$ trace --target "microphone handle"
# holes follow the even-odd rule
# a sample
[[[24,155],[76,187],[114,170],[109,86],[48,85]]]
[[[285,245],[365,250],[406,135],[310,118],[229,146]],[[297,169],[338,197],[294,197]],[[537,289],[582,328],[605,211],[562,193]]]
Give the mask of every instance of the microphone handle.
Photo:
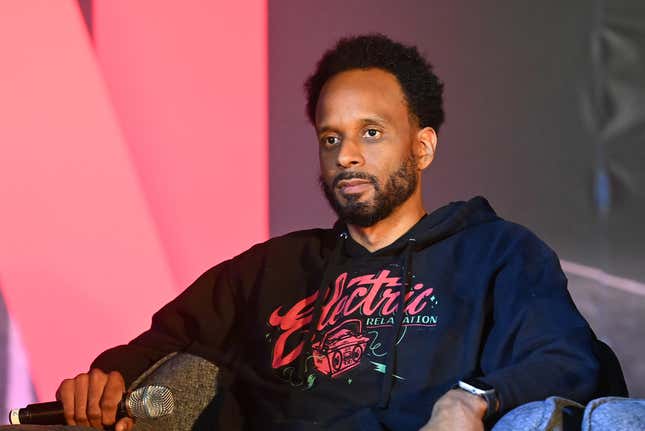
[[[63,408],[62,403],[55,401],[54,402],[38,403],[29,405],[25,408],[20,409],[17,411],[20,424],[36,424],[40,425],[65,424],[66,422],[63,412]]]
[[[18,422],[14,422],[12,417],[9,423],[16,424],[55,425],[62,424],[67,424],[64,415],[63,404],[59,401],[52,401],[54,402],[37,403],[29,405],[16,411],[12,411],[11,415],[17,414],[18,418]],[[117,421],[122,418],[128,416],[124,397],[119,404],[116,417]]]

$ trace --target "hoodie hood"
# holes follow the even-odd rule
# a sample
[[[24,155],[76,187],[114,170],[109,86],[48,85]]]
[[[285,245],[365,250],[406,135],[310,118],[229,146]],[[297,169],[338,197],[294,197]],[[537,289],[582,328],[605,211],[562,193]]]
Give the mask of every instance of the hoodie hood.
[[[346,224],[340,221],[336,222],[333,229],[336,239],[345,233],[344,255],[351,258],[371,255],[376,256],[398,255],[405,249],[411,238],[415,243],[413,250],[423,249],[437,242],[447,238],[469,227],[492,221],[498,220],[499,218],[486,199],[478,196],[466,201],[453,202],[425,215],[407,232],[391,244],[374,252],[369,251],[352,239],[348,232]]]

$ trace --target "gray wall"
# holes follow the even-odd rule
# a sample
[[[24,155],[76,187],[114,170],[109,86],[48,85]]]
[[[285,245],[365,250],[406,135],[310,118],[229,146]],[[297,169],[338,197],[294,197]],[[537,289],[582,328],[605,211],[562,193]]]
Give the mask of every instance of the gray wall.
[[[645,27],[645,11],[638,0],[613,2],[611,8],[586,0],[527,2],[418,1],[352,0],[331,0],[323,2],[274,0],[269,2],[270,149],[270,227],[272,236],[307,227],[329,226],[334,218],[317,187],[318,164],[315,134],[305,119],[302,83],[323,51],[343,35],[379,31],[401,41],[416,44],[431,61],[445,83],[447,121],[441,132],[437,157],[423,180],[428,211],[454,200],[462,200],[478,194],[486,196],[502,216],[530,227],[556,249],[561,258],[645,283],[645,229],[640,224],[645,214],[645,180],[643,175],[645,123],[633,112],[645,112],[645,101],[638,105],[645,83],[645,74],[636,73],[644,64],[645,42],[639,29]],[[623,363],[632,394],[645,396],[645,372],[636,360],[643,353],[640,328],[644,323],[645,295],[613,291],[613,287],[571,276],[571,289],[581,309],[601,337],[613,346]],[[612,177],[608,211],[600,211],[596,196],[598,171]],[[623,127],[612,135],[610,126],[617,122]],[[616,45],[616,39],[631,41],[631,45]],[[620,316],[621,308],[631,315]]]

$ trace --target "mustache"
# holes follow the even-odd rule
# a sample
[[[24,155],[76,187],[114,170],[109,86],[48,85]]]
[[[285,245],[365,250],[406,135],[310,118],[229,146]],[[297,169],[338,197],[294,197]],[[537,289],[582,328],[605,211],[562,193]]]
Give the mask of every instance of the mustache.
[[[342,172],[334,177],[331,187],[333,189],[335,189],[340,181],[347,180],[355,179],[359,179],[368,181],[374,185],[375,187],[379,185],[376,177],[372,175],[362,172],[358,171],[356,172]]]

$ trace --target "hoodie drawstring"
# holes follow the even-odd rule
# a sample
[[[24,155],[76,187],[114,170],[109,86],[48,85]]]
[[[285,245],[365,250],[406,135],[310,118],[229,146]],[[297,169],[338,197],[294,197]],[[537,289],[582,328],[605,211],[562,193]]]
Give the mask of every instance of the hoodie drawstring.
[[[378,407],[385,408],[389,405],[394,376],[394,371],[396,367],[396,347],[405,313],[404,311],[406,295],[412,287],[413,279],[413,272],[412,267],[414,246],[415,247],[416,240],[410,237],[402,254],[403,262],[404,281],[401,285],[398,298],[392,337],[387,350],[389,353],[386,366],[386,371],[382,383]],[[340,260],[344,243],[348,236],[347,232],[342,232],[325,266],[318,290],[319,293],[314,304],[313,313],[309,331],[304,333],[304,343],[302,352],[296,366],[296,374],[304,383],[306,379],[306,363],[312,351],[312,344],[322,312],[324,299],[330,288],[332,274]]]
[[[392,337],[390,341],[388,351],[389,353],[386,366],[386,371],[381,388],[381,393],[378,405],[381,408],[387,408],[390,398],[394,375],[394,370],[396,366],[396,347],[404,316],[405,298],[409,290],[412,289],[413,276],[412,267],[412,260],[414,248],[416,241],[414,238],[409,238],[405,249],[403,253],[405,280],[401,285],[398,298]]]
[[[306,378],[305,373],[306,367],[307,355],[312,352],[312,343],[322,312],[324,298],[327,293],[331,280],[331,274],[338,263],[339,262],[344,243],[348,236],[346,232],[339,233],[339,238],[329,258],[326,263],[320,283],[318,291],[318,295],[314,304],[312,319],[310,323],[310,331],[304,333],[305,338],[302,352],[297,365],[296,375],[300,377],[304,382]]]

